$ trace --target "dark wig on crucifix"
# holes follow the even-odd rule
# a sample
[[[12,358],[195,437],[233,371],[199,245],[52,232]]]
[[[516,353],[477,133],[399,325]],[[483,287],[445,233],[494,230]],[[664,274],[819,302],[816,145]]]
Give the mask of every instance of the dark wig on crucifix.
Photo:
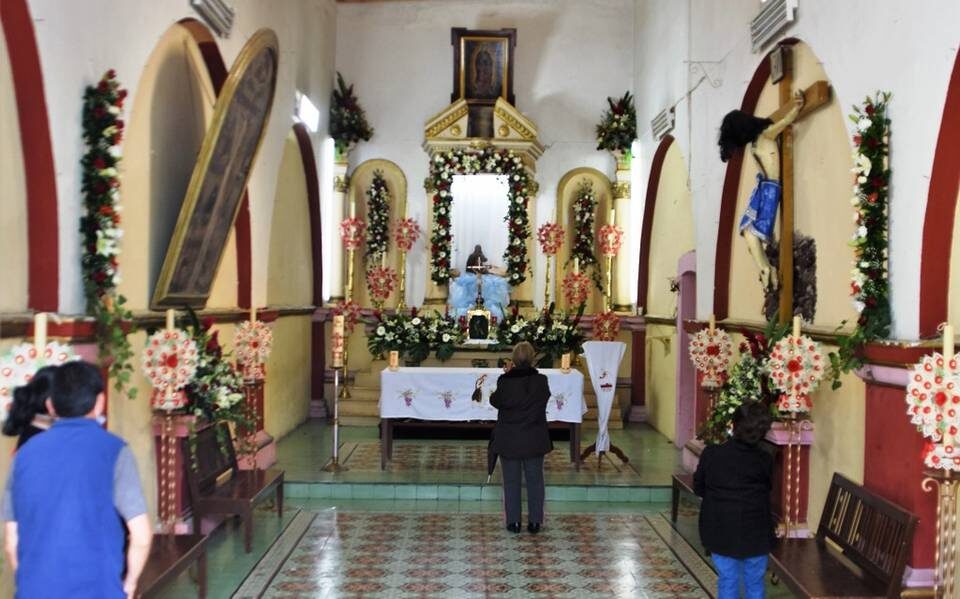
[[[732,157],[735,150],[755,141],[760,134],[774,122],[770,119],[758,117],[740,110],[733,110],[724,117],[720,130],[718,145],[720,146],[720,156],[722,161],[726,162]]]

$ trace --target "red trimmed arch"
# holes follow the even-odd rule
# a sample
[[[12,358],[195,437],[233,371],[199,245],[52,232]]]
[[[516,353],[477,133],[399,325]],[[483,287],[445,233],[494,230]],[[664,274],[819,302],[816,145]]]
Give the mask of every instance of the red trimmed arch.
[[[56,312],[59,307],[59,237],[56,178],[41,66],[32,20],[26,0],[1,0],[0,5],[0,18],[10,60],[20,134],[26,186],[28,243],[28,307],[40,311]]]
[[[743,153],[741,149],[728,161],[722,190],[721,203],[715,258],[713,312],[718,320],[728,317],[729,301],[729,288],[730,266],[732,254],[733,229],[743,158]],[[762,91],[770,75],[769,52],[758,65],[748,85],[739,110],[753,114]],[[793,46],[801,40],[796,38],[786,38],[779,45]]]
[[[920,277],[919,332],[921,337],[937,337],[937,326],[948,319],[950,275],[950,260],[943,257],[950,256],[958,195],[960,191],[960,150],[957,146],[957,140],[960,136],[960,52],[958,52],[948,87],[932,169],[924,222],[921,254]]]
[[[656,149],[652,162],[645,197],[644,211],[641,228],[641,236],[639,254],[638,286],[637,305],[647,306],[647,295],[649,284],[649,264],[652,228],[660,178],[665,157],[675,139],[670,135],[665,135]]]

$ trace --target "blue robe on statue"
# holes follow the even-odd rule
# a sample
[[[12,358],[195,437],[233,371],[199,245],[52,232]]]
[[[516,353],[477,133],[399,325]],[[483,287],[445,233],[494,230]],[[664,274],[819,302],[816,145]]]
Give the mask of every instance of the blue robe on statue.
[[[478,275],[469,272],[460,275],[450,285],[449,301],[454,319],[465,316],[468,310],[474,308],[476,301],[478,286]],[[494,275],[484,274],[482,281],[482,296],[484,300],[484,308],[490,311],[491,315],[499,320],[503,319],[503,310],[509,303],[509,286],[504,278]]]

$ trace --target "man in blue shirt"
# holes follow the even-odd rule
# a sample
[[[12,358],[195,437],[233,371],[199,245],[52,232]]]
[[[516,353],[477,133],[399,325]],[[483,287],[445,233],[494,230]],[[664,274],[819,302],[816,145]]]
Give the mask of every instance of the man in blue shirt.
[[[83,362],[70,362],[58,368],[55,376],[52,400],[47,400],[48,411],[58,418],[50,430],[34,437],[19,450],[12,465],[0,514],[5,522],[5,550],[16,575],[17,597],[125,598],[134,596],[137,582],[148,557],[152,531],[134,459],[125,441],[101,428],[97,420],[104,410],[105,399],[103,378],[94,366]],[[125,521],[129,534],[129,543],[124,564]]]

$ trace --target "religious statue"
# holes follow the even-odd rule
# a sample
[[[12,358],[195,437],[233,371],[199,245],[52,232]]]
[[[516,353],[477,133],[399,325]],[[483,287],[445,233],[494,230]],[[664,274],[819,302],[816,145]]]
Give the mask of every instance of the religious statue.
[[[449,301],[454,317],[465,316],[472,307],[484,308],[499,319],[503,319],[503,308],[509,304],[509,287],[503,275],[503,269],[490,265],[480,245],[476,245],[474,250],[467,259],[465,272],[457,275],[450,285],[450,292]]]
[[[757,183],[750,197],[749,204],[740,221],[739,230],[745,241],[749,253],[759,268],[761,285],[766,289],[776,289],[779,283],[776,271],[772,268],[763,247],[772,240],[775,223],[782,193],[780,177],[780,147],[778,139],[781,133],[795,121],[804,105],[804,93],[798,90],[794,95],[792,108],[777,122],[767,118],[760,118],[739,110],[733,110],[725,116],[721,126],[719,142],[721,160],[725,162],[731,158],[735,149],[750,145],[750,153],[761,170],[757,175]]]

